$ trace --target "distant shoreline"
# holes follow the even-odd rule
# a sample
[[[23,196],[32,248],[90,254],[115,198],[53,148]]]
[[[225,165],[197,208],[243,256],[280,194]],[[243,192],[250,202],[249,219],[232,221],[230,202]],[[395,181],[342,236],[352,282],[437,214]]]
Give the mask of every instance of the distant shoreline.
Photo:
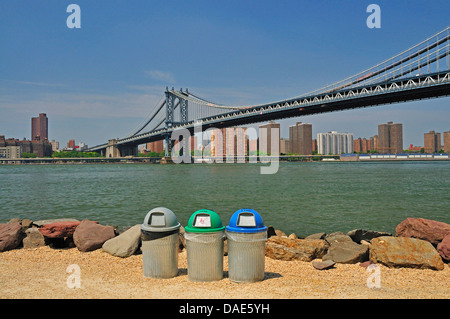
[[[271,158],[269,159],[279,158],[280,162],[331,162],[335,163],[340,162],[360,162],[364,163],[377,162],[407,162],[432,161],[441,162],[450,161],[450,154],[358,154],[344,154],[340,155],[294,155],[266,156],[262,158]],[[0,165],[44,165],[53,164],[58,165],[93,164],[139,164],[143,163],[152,164],[160,164],[162,157],[115,157],[111,158],[101,157],[85,157],[63,158],[31,158],[9,159],[0,159]],[[208,157],[193,157],[193,164],[208,164],[215,163],[216,158]],[[233,162],[228,161],[225,156],[219,164],[237,164],[234,157]],[[245,163],[251,163],[247,155]],[[260,161],[255,162],[265,164]]]

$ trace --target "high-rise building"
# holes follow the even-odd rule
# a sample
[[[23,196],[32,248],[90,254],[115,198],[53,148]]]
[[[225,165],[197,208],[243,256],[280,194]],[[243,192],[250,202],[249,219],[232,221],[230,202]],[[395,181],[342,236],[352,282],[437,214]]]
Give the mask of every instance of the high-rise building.
[[[271,121],[267,124],[259,126],[259,150],[265,152],[269,155],[278,155],[280,153],[280,124]],[[273,142],[278,144],[278,146],[273,145]],[[275,137],[271,135],[276,134]],[[276,150],[278,149],[278,154],[277,154]]]
[[[435,133],[435,131],[431,131],[428,133],[424,133],[424,151],[427,153],[435,153],[439,152],[442,148],[441,141],[441,134],[439,133]]]
[[[163,140],[161,140],[152,142],[146,144],[146,149],[151,152],[161,153],[164,152],[164,145]]]
[[[353,153],[353,133],[339,133],[336,131],[332,131],[328,133],[317,133],[318,154],[326,155],[331,154]]]
[[[72,139],[67,143],[67,148],[69,148],[74,150],[75,148],[75,141],[76,140]]]
[[[312,155],[312,124],[298,122],[294,125],[289,127],[289,131],[290,149],[291,153],[303,155]]]
[[[247,128],[243,127],[231,127],[229,128],[215,129],[211,131],[211,156],[223,157],[226,156],[244,156],[248,155],[248,145]]]
[[[444,145],[444,152],[446,153],[450,153],[450,131],[448,131],[443,133]]]
[[[372,150],[371,141],[371,139],[362,138],[358,138],[353,140],[353,151],[357,153],[366,153],[371,150]]]
[[[59,142],[54,140],[51,140],[52,150],[54,152],[59,150]]]
[[[389,122],[386,124],[378,124],[378,151],[381,153],[401,153],[403,150],[402,124],[398,123]]]
[[[48,139],[48,119],[45,113],[41,113],[40,112],[39,117],[33,117],[31,121],[31,140],[36,141],[44,140]]]

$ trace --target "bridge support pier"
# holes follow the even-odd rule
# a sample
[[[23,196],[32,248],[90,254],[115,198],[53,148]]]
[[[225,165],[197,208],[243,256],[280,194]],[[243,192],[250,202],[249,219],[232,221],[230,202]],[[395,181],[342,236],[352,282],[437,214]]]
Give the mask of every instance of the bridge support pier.
[[[117,139],[110,139],[109,141],[108,139],[108,144],[105,151],[105,157],[110,158],[116,157],[120,157],[121,156],[119,148],[117,145]]]
[[[137,157],[138,155],[138,146],[130,145],[132,146],[123,146],[119,148],[120,152],[120,156],[122,157],[129,156]]]

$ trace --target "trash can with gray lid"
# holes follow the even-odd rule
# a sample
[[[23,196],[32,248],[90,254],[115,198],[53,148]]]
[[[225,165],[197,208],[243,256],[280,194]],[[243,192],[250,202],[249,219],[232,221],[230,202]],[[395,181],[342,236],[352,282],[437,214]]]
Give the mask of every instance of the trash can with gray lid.
[[[219,280],[223,279],[223,261],[224,239],[224,228],[218,214],[213,211],[205,209],[201,209],[192,214],[185,229],[185,234],[188,266],[187,268],[189,280],[204,282]]]
[[[264,280],[265,256],[265,244],[267,237],[267,227],[263,225],[263,221],[259,213],[252,209],[242,209],[235,212],[231,218],[229,224],[226,228],[226,232],[228,253],[229,280],[236,282],[254,282]]]
[[[142,250],[143,258],[143,272],[145,277],[158,278],[171,278],[177,275],[178,271],[178,254],[179,234],[180,224],[177,219],[175,214],[171,210],[164,207],[157,207],[148,212],[141,227]]]

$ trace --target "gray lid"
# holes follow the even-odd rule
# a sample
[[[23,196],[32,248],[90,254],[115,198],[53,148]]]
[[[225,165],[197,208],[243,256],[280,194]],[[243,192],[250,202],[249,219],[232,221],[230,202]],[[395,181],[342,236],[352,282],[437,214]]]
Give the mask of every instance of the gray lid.
[[[145,217],[144,222],[141,226],[141,229],[145,231],[156,232],[161,232],[170,231],[178,229],[182,225],[178,221],[175,215],[171,210],[164,207],[158,207],[149,211]]]

